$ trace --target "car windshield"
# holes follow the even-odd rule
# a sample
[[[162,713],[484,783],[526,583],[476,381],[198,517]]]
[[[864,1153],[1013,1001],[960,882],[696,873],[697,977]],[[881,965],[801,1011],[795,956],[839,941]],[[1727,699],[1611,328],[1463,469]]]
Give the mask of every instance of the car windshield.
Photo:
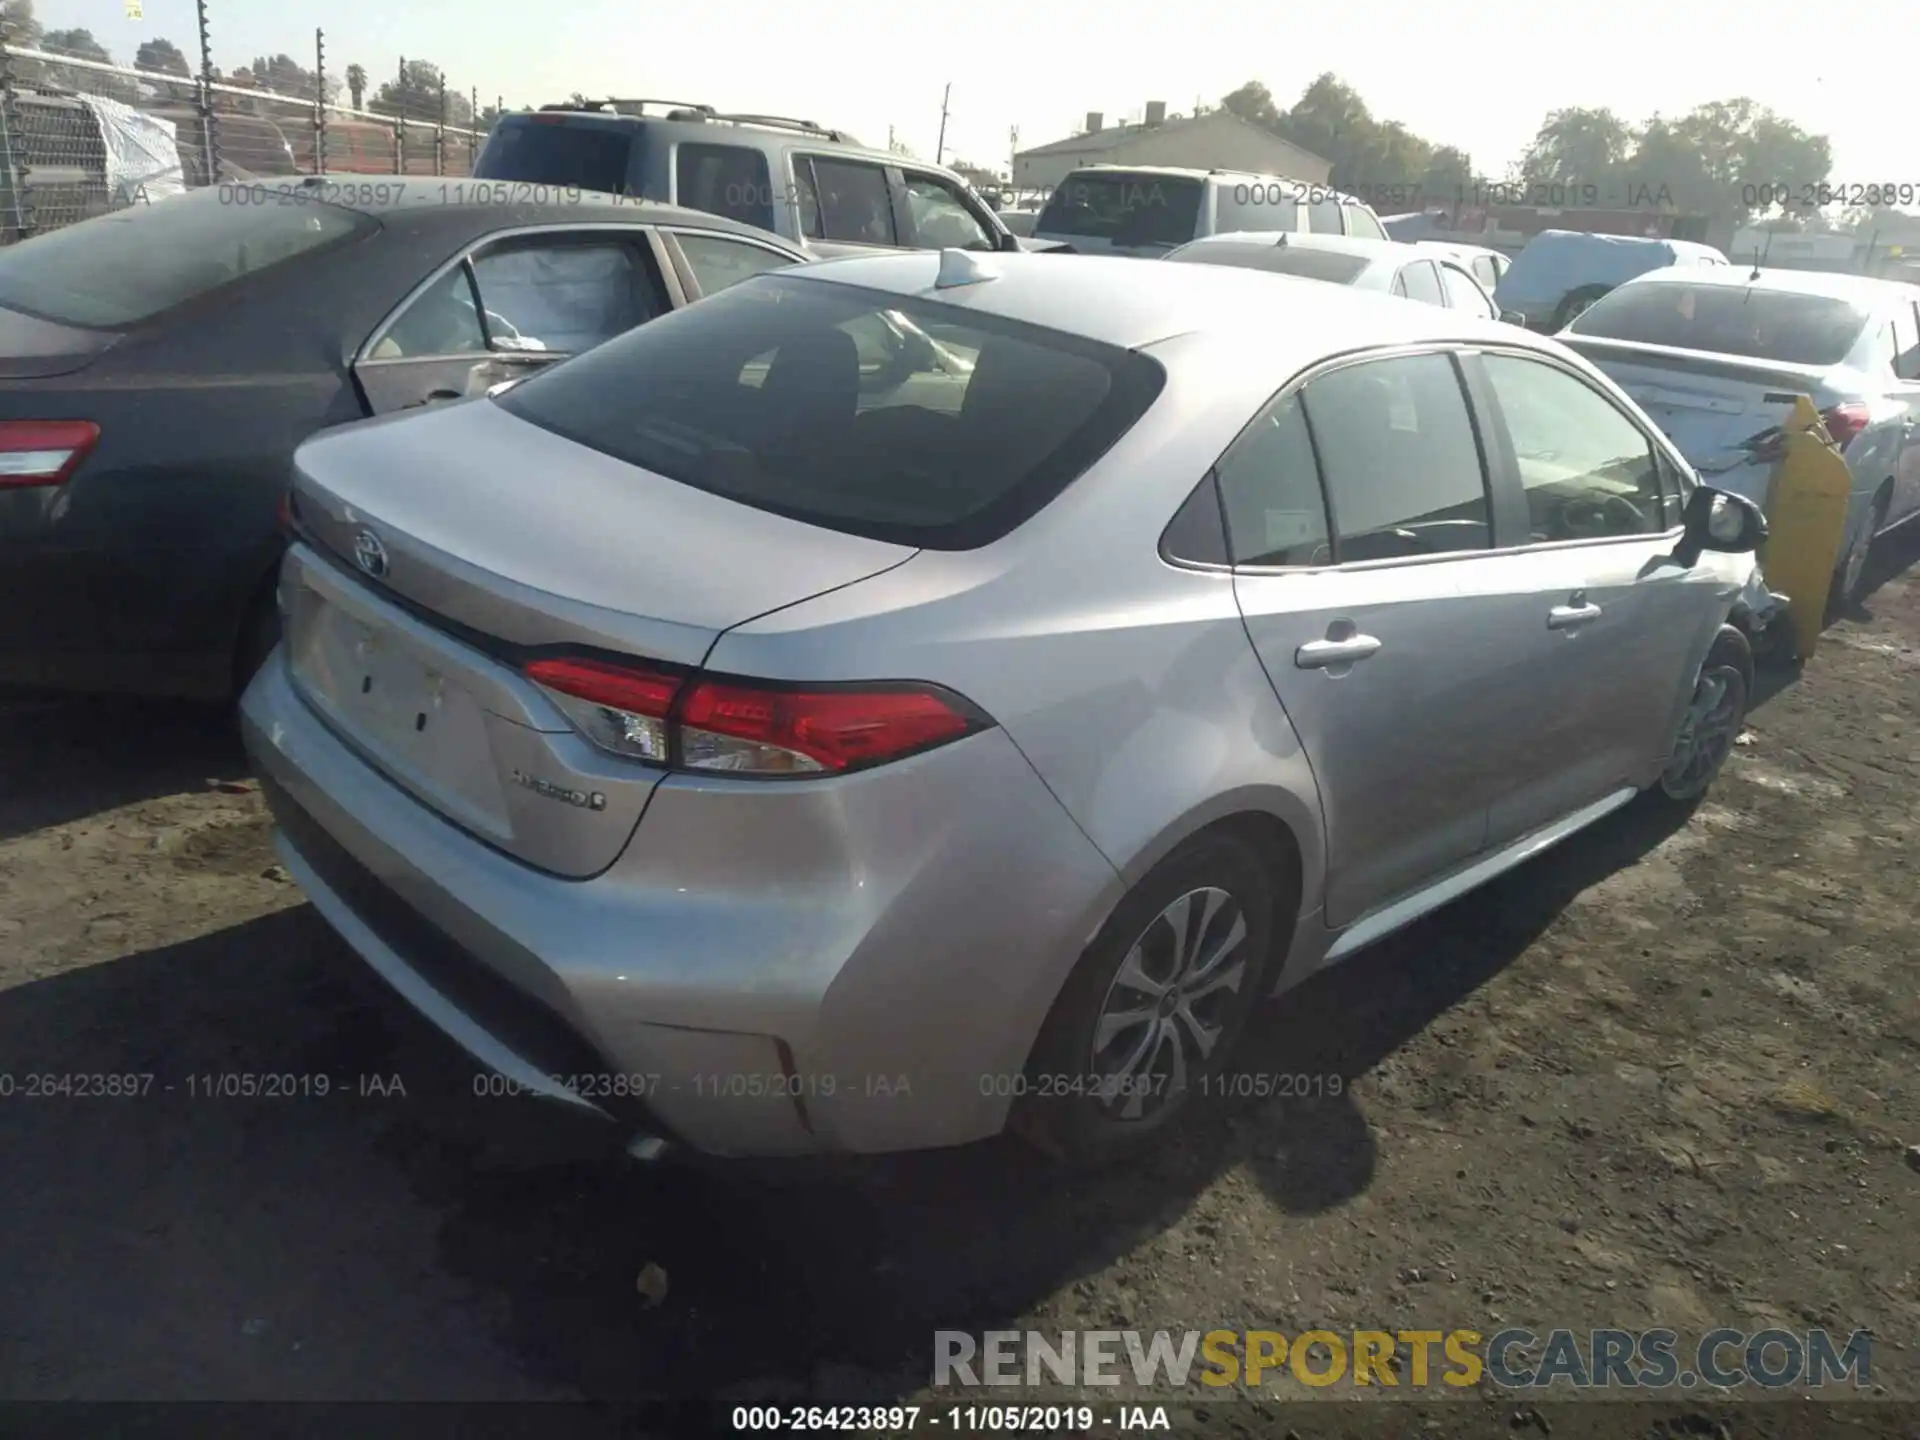
[[[1665,283],[1624,284],[1603,297],[1570,324],[1569,333],[1794,364],[1821,366],[1837,364],[1852,350],[1869,318],[1867,311],[1841,298],[1743,286]]]
[[[1165,372],[1143,355],[950,307],[827,283],[764,274],[631,332],[496,397],[517,416],[629,463],[712,493],[828,528],[914,546],[962,550],[997,539],[1058,494],[1131,427],[1158,394]]]
[[[509,117],[497,124],[472,172],[478,178],[514,181],[613,194],[625,192],[631,141],[630,128],[552,116]]]
[[[1038,234],[1104,239],[1118,246],[1182,244],[1195,238],[1203,188],[1198,179],[1142,173],[1079,173],[1069,176],[1051,195],[1033,229]]]
[[[376,223],[362,214],[326,203],[276,204],[234,203],[248,188],[219,186],[137,204],[0,248],[0,305],[62,323],[107,329],[133,324],[288,259],[372,228]]]
[[[1168,257],[1172,260],[1258,269],[1339,284],[1350,284],[1364,272],[1370,263],[1366,257],[1346,253],[1291,244],[1218,244],[1204,243],[1190,246]]]

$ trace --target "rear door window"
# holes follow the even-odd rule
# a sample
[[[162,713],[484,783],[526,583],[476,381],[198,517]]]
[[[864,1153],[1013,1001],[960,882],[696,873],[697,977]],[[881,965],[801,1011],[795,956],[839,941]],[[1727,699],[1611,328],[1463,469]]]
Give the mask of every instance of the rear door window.
[[[1475,278],[1490,295],[1499,281],[1498,267],[1490,256],[1477,256],[1472,259],[1472,270]]]
[[[1482,460],[1461,384],[1449,355],[1425,354],[1370,361],[1341,367],[1306,384],[1304,406],[1332,511],[1335,559],[1340,563],[1487,549],[1491,543],[1491,514]]]
[[[201,189],[153,203],[137,203],[79,224],[0,247],[0,305],[63,323],[109,329],[131,325],[313,251],[373,231],[376,223],[359,212],[317,201],[295,205],[233,203],[227,186]]]
[[[1483,318],[1493,318],[1495,312],[1490,300],[1466,272],[1454,266],[1442,263],[1438,267],[1447,307]]]
[[[1075,479],[1136,422],[1160,391],[1165,372],[1144,355],[927,301],[770,273],[759,276],[625,335],[498,397],[497,403],[522,418],[629,463],[738,502],[837,530],[908,545],[960,550],[989,542],[1024,520]]]
[[[1340,234],[1344,233],[1341,203],[1333,197],[1314,198],[1308,206],[1309,226],[1311,231],[1317,233]]]
[[[814,239],[896,247],[900,240],[885,168],[876,164],[819,156],[795,158],[796,185],[800,192],[804,232]],[[803,168],[807,172],[804,183],[800,180]]]
[[[678,205],[724,216],[768,231],[775,230],[771,179],[766,157],[760,150],[725,144],[683,143],[677,146],[675,161],[675,195]]]
[[[475,178],[506,180],[616,194],[626,193],[633,126],[626,124],[603,124],[560,117],[525,116],[503,118],[495,127],[473,170]]]
[[[794,258],[766,246],[715,234],[675,231],[673,235],[703,295],[712,295],[765,271],[783,268],[796,262]]]
[[[979,250],[996,249],[995,237],[948,182],[937,176],[907,171],[905,175],[905,189],[913,221],[914,243],[923,248]]]
[[[1355,204],[1343,205],[1347,233],[1358,237],[1382,240],[1389,238],[1383,228],[1366,208]]]
[[[1410,263],[1402,267],[1399,277],[1403,287],[1402,293],[1408,298],[1437,306],[1445,303],[1438,276],[1432,263],[1424,260]]]

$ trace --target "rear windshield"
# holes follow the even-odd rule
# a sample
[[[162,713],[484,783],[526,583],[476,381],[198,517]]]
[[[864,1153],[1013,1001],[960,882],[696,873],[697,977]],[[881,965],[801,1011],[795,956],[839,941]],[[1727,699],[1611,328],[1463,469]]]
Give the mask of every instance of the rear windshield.
[[[249,187],[223,185],[140,203],[0,248],[0,305],[72,325],[112,328],[133,324],[288,259],[373,228],[375,222],[362,214],[317,201],[297,204],[237,204]],[[272,201],[277,192],[258,191]]]
[[[1079,172],[1068,177],[1052,194],[1034,227],[1036,234],[1104,239],[1118,246],[1183,244],[1195,238],[1203,188],[1198,180],[1149,174]]]
[[[1334,251],[1291,245],[1197,244],[1166,258],[1181,261],[1252,268],[1339,284],[1351,284],[1371,263],[1366,257]]]
[[[473,169],[475,178],[515,181],[614,194],[625,193],[632,127],[531,117],[504,119],[495,126]]]
[[[1673,283],[1624,284],[1599,300],[1570,324],[1569,333],[1795,364],[1822,366],[1837,364],[1852,350],[1868,319],[1868,312],[1838,298],[1740,286]]]
[[[1165,373],[1146,356],[901,295],[763,274],[619,337],[499,396],[496,402],[521,418],[642,468],[742,503],[848,533],[935,549],[970,549],[1006,534],[1065,488],[1136,422],[1159,392]]]

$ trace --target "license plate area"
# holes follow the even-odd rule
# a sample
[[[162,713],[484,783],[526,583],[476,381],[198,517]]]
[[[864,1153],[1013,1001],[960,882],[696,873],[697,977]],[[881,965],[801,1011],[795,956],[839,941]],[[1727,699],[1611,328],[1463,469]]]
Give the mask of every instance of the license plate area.
[[[512,832],[494,760],[486,712],[473,696],[392,628],[343,609],[312,589],[301,589],[288,631],[293,674],[312,705],[393,779],[460,823],[504,841]]]

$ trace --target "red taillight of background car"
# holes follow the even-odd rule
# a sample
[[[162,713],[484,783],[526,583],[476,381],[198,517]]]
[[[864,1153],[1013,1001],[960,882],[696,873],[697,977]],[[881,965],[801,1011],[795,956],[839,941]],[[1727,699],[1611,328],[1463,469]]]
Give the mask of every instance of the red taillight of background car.
[[[0,421],[0,489],[59,485],[72,475],[96,444],[101,431],[92,421],[61,421]]]
[[[963,701],[937,687],[910,683],[821,687],[763,684],[741,679],[682,675],[654,667],[572,658],[534,660],[526,669],[591,742],[613,753],[688,770],[755,776],[795,776],[843,773],[894,760],[985,728],[990,722]]]
[[[1870,410],[1866,404],[1859,402],[1845,402],[1834,406],[1823,412],[1821,417],[1836,446],[1843,451],[1870,423]]]

